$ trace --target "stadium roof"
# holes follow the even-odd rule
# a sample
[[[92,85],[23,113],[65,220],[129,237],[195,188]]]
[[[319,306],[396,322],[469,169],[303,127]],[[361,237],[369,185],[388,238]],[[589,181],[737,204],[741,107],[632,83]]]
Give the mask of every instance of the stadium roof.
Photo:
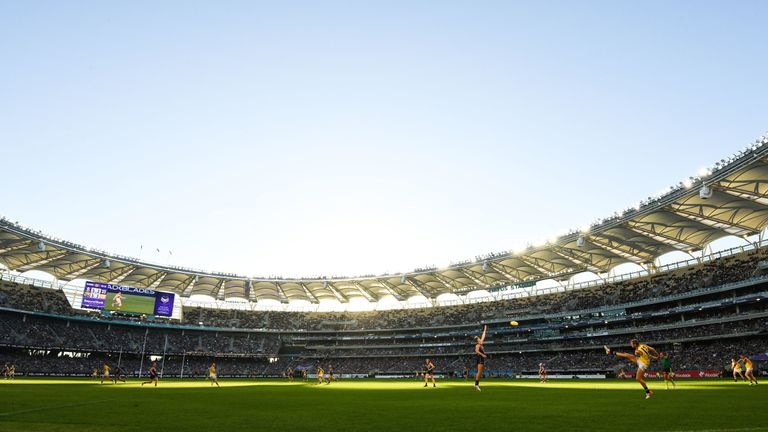
[[[648,266],[660,255],[677,250],[690,253],[701,250],[714,240],[729,235],[745,237],[760,233],[768,224],[768,137],[762,137],[732,157],[722,160],[698,177],[691,177],[658,196],[642,201],[636,206],[601,220],[586,229],[571,232],[546,244],[515,252],[496,253],[442,269],[422,269],[407,273],[347,278],[270,278],[250,277],[154,264],[89,248],[67,241],[54,238],[0,218],[0,262],[10,269],[21,272],[35,270],[47,272],[60,280],[69,281],[78,278],[175,292],[185,296],[204,294],[222,300],[235,297],[257,301],[269,299],[281,301],[304,300],[316,303],[324,299],[336,299],[343,303],[354,297],[363,297],[373,302],[389,294],[400,300],[419,294],[431,299],[441,294],[532,283],[544,279],[561,279],[586,271],[603,273],[620,264],[630,262]]]

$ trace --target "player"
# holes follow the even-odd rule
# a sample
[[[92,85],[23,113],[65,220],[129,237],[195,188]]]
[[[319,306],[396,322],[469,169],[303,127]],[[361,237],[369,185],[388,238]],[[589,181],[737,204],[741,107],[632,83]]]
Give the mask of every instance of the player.
[[[97,380],[98,380],[98,368],[96,367],[94,367],[92,371],[91,376],[94,381]]]
[[[119,381],[126,383],[126,381],[124,377],[123,376],[123,370],[118,366],[117,365],[114,371],[114,375],[112,379],[113,383],[114,384],[116,384],[118,380]]]
[[[434,372],[435,368],[435,366],[431,360],[426,358],[425,362],[425,366],[426,370],[424,374],[424,387],[428,387],[428,381],[430,377],[431,377],[433,385],[433,388],[436,387],[435,376]]]
[[[648,387],[644,379],[645,375],[645,372],[648,368],[652,359],[657,360],[659,356],[658,352],[649,346],[641,343],[636,339],[631,339],[630,344],[635,351],[634,355],[626,353],[612,351],[608,346],[603,346],[607,355],[614,355],[618,357],[628,359],[629,361],[636,362],[638,369],[636,375],[636,379],[641,385],[645,391],[645,398],[648,399],[654,394]]]
[[[753,364],[751,360],[746,356],[742,354],[740,358],[739,362],[744,364],[744,368],[746,369],[745,375],[749,380],[750,386],[759,384],[757,380],[753,373]]]
[[[673,379],[674,373],[672,370],[671,363],[669,356],[667,352],[663,352],[660,354],[661,360],[661,374],[665,381],[666,389],[669,389],[669,384],[671,383],[674,390],[676,388],[676,384]]]
[[[333,366],[330,364],[329,363],[328,372],[326,383],[329,384],[333,380],[335,381]]]
[[[212,362],[212,363],[208,370],[209,378],[210,382],[212,387],[215,383],[217,387],[220,387],[217,377],[217,370],[215,362]]]
[[[110,369],[109,365],[105,362],[102,367],[102,371],[101,382],[99,383],[103,384],[104,380],[111,381],[110,376]]]
[[[8,369],[8,379],[10,380],[14,380],[15,376],[15,365],[11,363]],[[751,363],[750,364],[751,366]]]
[[[294,374],[293,368],[289,367],[288,367],[286,371],[286,377],[287,377],[289,382],[292,382],[293,380],[293,372]]]
[[[112,308],[117,310],[121,309],[122,305],[122,294],[119,292],[117,292],[114,297],[112,303]]]
[[[546,383],[548,380],[548,376],[544,363],[539,363],[539,373],[540,383]]]
[[[621,366],[618,371],[617,376],[619,378],[624,379],[628,377],[627,372],[626,374],[625,367],[623,366]]]
[[[302,376],[303,382],[307,382],[307,371],[306,366],[303,370],[302,368]]]
[[[317,376],[318,384],[322,384],[324,379],[324,371],[321,366],[318,366],[317,369]]]
[[[475,379],[475,386],[474,386],[477,391],[481,391],[479,384],[484,370],[486,360],[488,357],[487,353],[483,350],[483,344],[485,340],[487,332],[487,325],[483,325],[483,332],[481,337],[475,337],[475,350],[477,371]]]
[[[738,382],[738,377],[742,378],[741,379],[741,380],[746,381],[746,379],[742,371],[742,367],[740,362],[733,358],[732,357],[731,365],[733,376],[734,382]]]
[[[159,380],[157,372],[157,363],[153,361],[150,368],[149,369],[149,380],[145,382],[142,382],[141,385],[154,383],[154,385],[156,388]]]
[[[7,380],[9,376],[9,366],[7,363],[4,365],[3,372],[3,378]]]

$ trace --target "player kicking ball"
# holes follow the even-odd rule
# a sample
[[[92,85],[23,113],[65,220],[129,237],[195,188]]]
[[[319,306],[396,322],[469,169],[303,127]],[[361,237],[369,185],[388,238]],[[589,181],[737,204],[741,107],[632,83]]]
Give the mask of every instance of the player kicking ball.
[[[645,398],[648,399],[654,394],[648,387],[645,381],[645,372],[650,365],[651,360],[658,360],[660,356],[656,350],[647,345],[641,343],[636,339],[632,339],[630,342],[631,347],[635,350],[634,355],[632,354],[620,352],[615,352],[608,347],[604,346],[605,351],[607,355],[614,355],[617,357],[626,359],[637,364],[638,368],[636,375],[636,379],[641,385],[645,391]]]

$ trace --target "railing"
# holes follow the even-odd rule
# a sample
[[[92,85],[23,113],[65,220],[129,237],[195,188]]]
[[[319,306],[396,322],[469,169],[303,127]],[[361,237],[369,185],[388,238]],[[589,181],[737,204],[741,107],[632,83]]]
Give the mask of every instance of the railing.
[[[26,285],[30,285],[42,288],[57,289],[57,287],[54,282],[31,278],[19,275],[13,274],[7,271],[3,271],[5,272],[0,272],[0,280],[3,280]]]

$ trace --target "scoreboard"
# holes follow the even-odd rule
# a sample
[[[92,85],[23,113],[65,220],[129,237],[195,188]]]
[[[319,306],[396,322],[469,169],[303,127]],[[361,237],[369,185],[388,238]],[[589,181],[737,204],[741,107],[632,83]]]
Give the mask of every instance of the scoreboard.
[[[87,281],[84,288],[81,307],[87,309],[117,311],[129,313],[171,317],[175,299],[175,293],[161,292],[146,288],[141,288],[97,282]]]

